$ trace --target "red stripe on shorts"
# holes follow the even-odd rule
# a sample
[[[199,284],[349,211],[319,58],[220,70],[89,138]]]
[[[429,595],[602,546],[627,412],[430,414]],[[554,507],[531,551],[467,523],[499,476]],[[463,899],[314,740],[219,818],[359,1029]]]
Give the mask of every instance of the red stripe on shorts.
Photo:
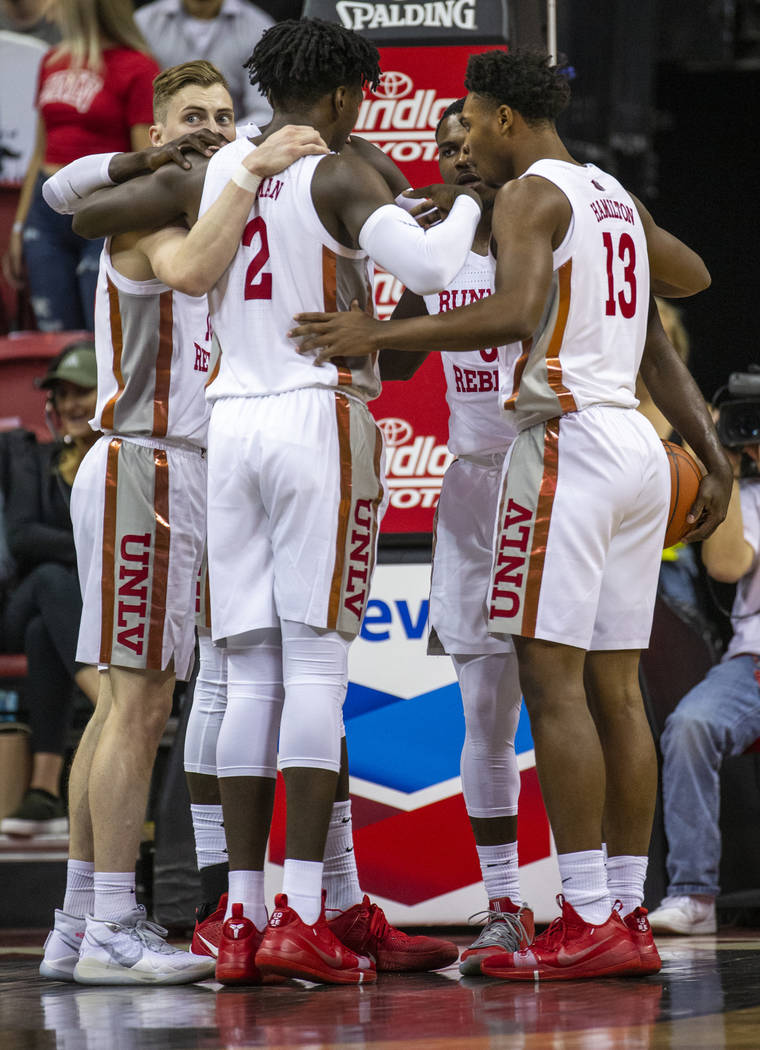
[[[338,516],[335,559],[328,607],[327,628],[336,629],[339,615],[345,563],[348,528],[352,499],[352,467],[350,433],[350,402],[344,395],[336,393],[335,398],[340,467],[340,498]]]
[[[166,450],[156,448],[153,455],[155,470],[154,505],[155,515],[155,530],[150,615],[147,654],[147,668],[155,670],[162,670],[164,624],[166,615],[166,599],[169,563],[170,535],[169,506],[169,470]]]
[[[103,664],[111,663],[114,621],[115,587],[115,554],[118,490],[118,458],[122,442],[118,439],[114,439],[109,442],[106,467],[101,575],[101,638],[99,662]]]
[[[552,509],[557,486],[559,429],[560,419],[548,420],[544,425],[543,473],[540,486],[528,570],[528,576],[525,594],[525,603],[520,634],[524,637],[535,637],[538,606]]]

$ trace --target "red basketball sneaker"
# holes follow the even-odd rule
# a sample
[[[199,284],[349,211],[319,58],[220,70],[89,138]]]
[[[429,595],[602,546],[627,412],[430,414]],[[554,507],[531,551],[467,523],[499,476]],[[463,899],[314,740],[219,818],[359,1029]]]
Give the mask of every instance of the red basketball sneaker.
[[[219,901],[217,907],[212,913],[205,909],[211,906],[201,907],[196,910],[196,921],[189,953],[199,957],[209,956],[214,958],[218,956],[219,945],[227,904],[227,894],[223,894]]]
[[[624,922],[629,931],[632,940],[638,952],[638,966],[630,972],[643,975],[656,973],[660,971],[662,964],[653,936],[648,919],[648,910],[643,907],[637,907],[624,918]]]
[[[374,958],[377,971],[418,972],[434,970],[450,965],[458,958],[458,949],[452,942],[426,936],[410,936],[390,925],[381,908],[365,895],[361,903],[337,914],[327,922],[333,934],[347,947],[357,954],[369,955]]]
[[[597,925],[586,923],[562,896],[558,895],[557,900],[562,910],[562,916],[555,919],[546,931],[535,939],[532,945],[517,952],[496,954],[486,958],[481,964],[481,974],[510,980],[559,980],[628,974],[638,967],[638,950],[631,938],[630,932],[615,910],[604,923]]]
[[[459,965],[460,972],[467,976],[476,976],[481,974],[481,963],[486,958],[500,952],[512,953],[528,947],[533,942],[535,930],[533,911],[524,904],[519,906],[513,903],[510,898],[506,897],[489,901],[489,909],[485,912],[486,920],[485,925],[471,946],[462,953]],[[472,921],[485,913],[480,912],[470,917]]]
[[[254,923],[243,915],[243,904],[233,903],[231,917],[223,923],[216,966],[216,980],[223,984],[257,985],[262,983],[262,976],[255,963],[256,953],[262,942],[263,933],[258,930]]]
[[[286,894],[278,894],[275,899],[275,909],[265,930],[262,943],[256,955],[256,965],[263,975],[277,974],[287,977],[295,977],[322,983],[339,984],[371,983],[376,980],[375,964],[370,958],[355,953],[338,940],[325,919],[324,909],[314,924],[306,924],[292,908],[288,907]]]

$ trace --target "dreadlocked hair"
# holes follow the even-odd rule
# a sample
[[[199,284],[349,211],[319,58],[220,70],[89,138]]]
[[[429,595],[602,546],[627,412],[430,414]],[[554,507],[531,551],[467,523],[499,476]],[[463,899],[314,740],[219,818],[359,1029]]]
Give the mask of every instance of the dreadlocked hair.
[[[435,136],[437,137],[441,127],[444,121],[451,117],[462,113],[464,106],[465,100],[464,96],[451,103],[443,112],[436,126]]]
[[[494,100],[498,106],[505,104],[517,111],[528,124],[554,122],[570,101],[570,89],[566,68],[550,65],[550,56],[543,51],[520,49],[513,51],[493,50],[469,57],[465,82],[466,90]]]
[[[374,89],[380,81],[379,53],[373,44],[356,33],[339,25],[315,18],[305,18],[298,20],[286,20],[275,25],[265,32],[244,65],[248,69],[251,84],[258,84],[262,92],[275,104],[311,103],[339,86],[360,83]]]

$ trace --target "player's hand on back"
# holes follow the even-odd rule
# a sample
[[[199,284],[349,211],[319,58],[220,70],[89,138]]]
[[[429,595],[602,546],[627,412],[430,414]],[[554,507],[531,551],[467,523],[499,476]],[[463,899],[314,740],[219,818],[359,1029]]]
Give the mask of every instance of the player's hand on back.
[[[354,300],[349,311],[334,313],[299,313],[294,318],[298,326],[287,333],[290,338],[303,339],[297,351],[304,356],[314,355],[314,365],[319,365],[335,357],[351,357],[366,356],[379,349],[382,323],[369,316],[359,305],[358,301]]]
[[[253,151],[244,158],[243,162],[252,174],[262,177],[273,175],[278,173],[302,157],[309,155],[324,155],[330,152],[325,142],[314,127],[298,125],[286,125],[267,138]]]

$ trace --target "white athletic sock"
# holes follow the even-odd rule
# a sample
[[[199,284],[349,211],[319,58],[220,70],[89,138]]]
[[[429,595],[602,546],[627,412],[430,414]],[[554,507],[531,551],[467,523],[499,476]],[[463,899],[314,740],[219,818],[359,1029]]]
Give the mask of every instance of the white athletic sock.
[[[607,882],[602,849],[561,854],[557,857],[562,883],[562,892],[568,902],[586,923],[596,925],[603,923],[609,918],[611,911],[611,903],[607,888]]]
[[[221,863],[226,863],[228,859],[221,804],[213,805],[191,804],[191,810],[198,869]]]
[[[343,911],[362,902],[363,896],[359,881],[353,844],[352,829],[351,801],[334,802],[325,846],[323,876],[323,885],[326,892],[326,910]]]
[[[648,856],[620,855],[607,858],[607,881],[609,896],[613,905],[619,899],[622,904],[622,916],[626,916],[632,911],[642,905],[644,897],[644,886],[647,870]]]
[[[67,877],[65,893],[62,910],[69,915],[83,918],[88,914],[92,914],[94,906],[94,863],[75,860],[67,860]]]
[[[476,846],[484,884],[489,901],[508,896],[512,902],[518,906],[521,904],[517,842],[508,842],[493,846]]]
[[[305,924],[313,925],[317,920],[321,912],[322,877],[323,863],[291,859],[284,859],[283,891],[287,896],[289,906],[295,910]]]
[[[259,931],[263,931],[268,919],[265,903],[264,886],[264,872],[251,870],[230,870],[227,908],[224,917],[225,921],[232,916],[232,907],[234,903],[243,903],[243,914],[252,921]]]
[[[96,872],[94,874],[94,904],[93,915],[100,920],[121,920],[136,907],[136,891],[135,886],[136,880],[134,871],[130,872]]]

